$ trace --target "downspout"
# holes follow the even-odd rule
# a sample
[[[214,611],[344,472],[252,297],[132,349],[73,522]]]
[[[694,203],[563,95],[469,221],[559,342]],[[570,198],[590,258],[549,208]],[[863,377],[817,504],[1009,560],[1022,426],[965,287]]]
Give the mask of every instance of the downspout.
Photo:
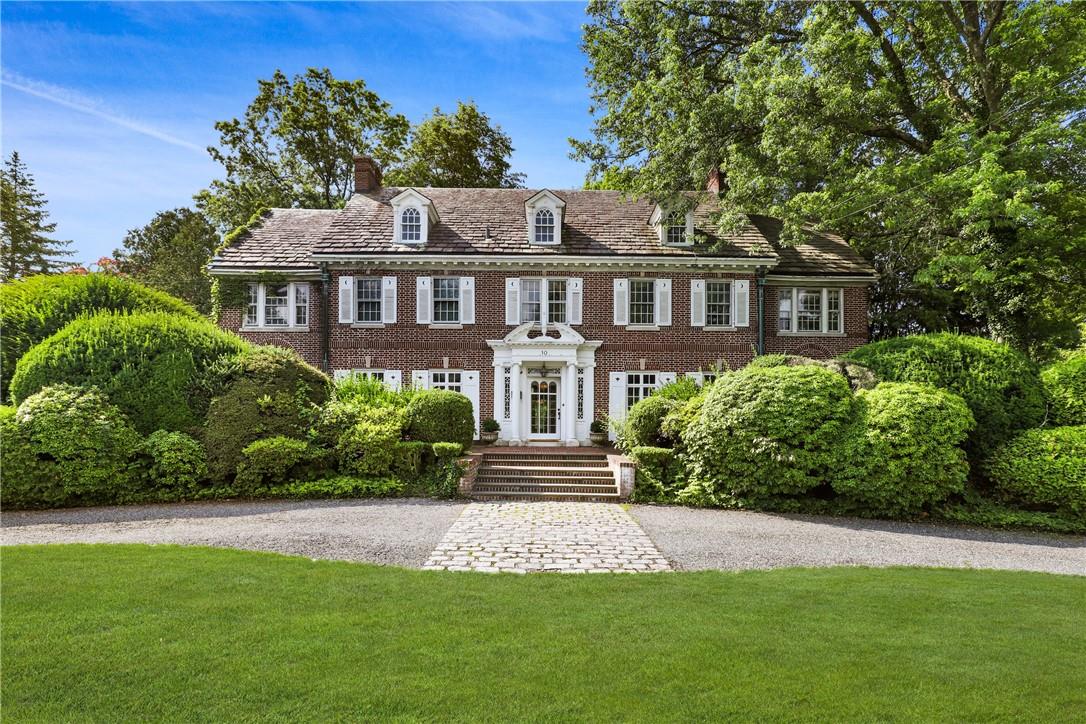
[[[760,356],[765,354],[765,279],[766,273],[764,267],[758,267],[756,272],[757,278],[757,297],[758,301],[757,310],[758,329],[757,346],[757,354]]]
[[[321,288],[320,320],[321,338],[320,342],[322,370],[329,375],[331,371],[330,361],[329,318],[328,310],[331,290],[331,275],[327,263],[321,263]]]

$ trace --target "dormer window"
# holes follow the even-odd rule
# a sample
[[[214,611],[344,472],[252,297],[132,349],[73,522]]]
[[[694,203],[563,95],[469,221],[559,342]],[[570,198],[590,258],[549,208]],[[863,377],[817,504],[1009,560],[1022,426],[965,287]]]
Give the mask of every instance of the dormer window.
[[[439,220],[434,204],[429,198],[414,189],[409,188],[403,191],[390,200],[393,216],[393,243],[412,245],[426,245],[429,231]]]
[[[665,243],[672,245],[680,245],[686,243],[687,235],[686,222],[685,215],[679,212],[673,212],[669,213],[666,220],[665,237]]]
[[[535,218],[534,239],[535,243],[549,244],[554,243],[555,237],[555,225],[554,214],[549,208],[536,211]]]
[[[655,227],[661,244],[669,246],[689,246],[693,244],[694,228],[693,219],[694,215],[692,210],[682,211],[665,209],[662,205],[657,205],[650,218],[650,225]]]
[[[421,215],[417,208],[410,207],[402,210],[400,221],[400,241],[406,243],[416,243],[422,241],[422,228]]]

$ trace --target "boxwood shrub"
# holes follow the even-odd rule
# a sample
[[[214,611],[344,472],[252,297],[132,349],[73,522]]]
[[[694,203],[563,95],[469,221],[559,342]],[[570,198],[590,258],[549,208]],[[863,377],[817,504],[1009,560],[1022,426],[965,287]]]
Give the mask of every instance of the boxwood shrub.
[[[666,442],[661,430],[662,422],[667,415],[684,403],[679,400],[654,394],[635,403],[629,410],[626,417],[618,427],[617,442],[621,450],[629,451],[636,447],[647,446],[663,446]]]
[[[244,457],[237,470],[233,486],[240,492],[250,494],[263,492],[263,488],[316,478],[322,471],[326,452],[306,441],[282,436],[276,436],[255,441],[245,447],[242,453]]]
[[[327,376],[305,362],[293,351],[276,347],[255,347],[233,356],[219,360],[200,381],[203,394],[210,397],[203,437],[208,454],[211,477],[217,481],[227,480],[236,473],[244,448],[258,439],[281,436],[304,440],[330,393],[331,382]]]
[[[460,393],[443,390],[424,390],[416,393],[407,406],[406,429],[408,435],[415,440],[432,443],[441,442],[459,443],[463,449],[469,448],[474,438],[474,411],[470,400]]]
[[[1086,518],[1086,425],[1080,425],[1028,430],[1000,447],[988,462],[987,472],[997,491],[1009,499],[1029,505],[1068,512],[1077,517]]]
[[[9,384],[17,362],[31,347],[57,332],[72,320],[96,311],[165,312],[196,320],[201,318],[198,312],[182,300],[121,277],[105,274],[82,275],[40,275],[17,280],[0,285],[0,326],[3,330],[4,342],[0,351],[0,397],[7,399]]]
[[[867,514],[893,517],[913,515],[963,490],[970,470],[964,451],[960,446],[975,423],[970,410],[958,395],[930,386],[907,383],[883,383],[871,390],[858,392],[859,417],[843,444],[845,454],[831,481],[834,490],[854,502]]]
[[[683,478],[683,468],[673,449],[649,446],[638,446],[629,451],[629,456],[636,465],[635,485],[632,498],[636,502],[666,502],[672,499],[674,489],[680,485]]]
[[[837,358],[822,360],[796,355],[774,354],[756,356],[747,367],[758,368],[789,366],[819,366],[842,375],[848,380],[850,385],[854,390],[863,389],[871,389],[876,385],[878,380],[872,370],[854,361],[842,358]]]
[[[751,368],[719,377],[708,391],[700,414],[682,435],[689,475],[703,491],[698,498],[705,504],[748,501],[766,496],[804,493],[828,481],[840,458],[840,440],[853,422],[855,402],[850,387],[843,377],[816,366]]]
[[[140,493],[149,498],[184,498],[193,494],[208,477],[207,456],[201,442],[184,433],[158,430],[147,437],[139,447],[140,456],[139,475],[141,480]]]
[[[220,357],[247,349],[249,345],[236,336],[223,331],[209,323],[164,313],[133,314],[105,312],[75,320],[58,332],[35,346],[20,359],[11,383],[11,395],[20,403],[47,385],[65,383],[86,387],[95,386],[126,414],[138,431],[146,435],[158,429],[184,430],[202,422],[191,397],[192,381]]]
[[[1065,358],[1050,365],[1042,371],[1041,377],[1049,407],[1049,421],[1056,426],[1082,425],[1086,424],[1086,350],[1077,350],[1068,354]]]
[[[974,415],[976,426],[969,439],[967,449],[973,460],[981,460],[1018,430],[1037,426],[1045,416],[1045,401],[1037,369],[1024,355],[1007,345],[979,337],[939,333],[890,339],[862,346],[848,353],[846,358],[860,363],[872,369],[881,381],[926,383],[954,392],[962,397]]]
[[[0,421],[0,444],[3,450],[3,472],[2,503],[4,508],[31,508],[113,502],[132,492],[133,482],[130,466],[140,442],[139,436],[120,411],[95,389],[83,389],[67,385],[49,386],[30,396],[21,403],[15,415]]]

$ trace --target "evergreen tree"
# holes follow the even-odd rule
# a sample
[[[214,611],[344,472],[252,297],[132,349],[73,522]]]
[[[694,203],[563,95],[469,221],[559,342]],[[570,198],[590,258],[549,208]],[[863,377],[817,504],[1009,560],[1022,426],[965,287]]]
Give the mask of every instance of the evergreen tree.
[[[53,239],[47,236],[55,232],[56,222],[49,222],[44,194],[37,190],[33,179],[17,152],[13,151],[0,170],[0,282],[35,274],[56,272],[69,265],[62,259],[73,254],[69,247],[70,241]]]

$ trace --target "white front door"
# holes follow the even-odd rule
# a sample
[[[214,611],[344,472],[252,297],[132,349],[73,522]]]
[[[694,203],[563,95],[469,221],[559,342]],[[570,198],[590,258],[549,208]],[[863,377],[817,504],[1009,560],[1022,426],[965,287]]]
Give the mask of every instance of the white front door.
[[[529,392],[529,404],[528,408],[529,426],[529,440],[560,440],[561,425],[560,420],[561,399],[560,394],[560,381],[555,378],[529,378],[528,382]]]

